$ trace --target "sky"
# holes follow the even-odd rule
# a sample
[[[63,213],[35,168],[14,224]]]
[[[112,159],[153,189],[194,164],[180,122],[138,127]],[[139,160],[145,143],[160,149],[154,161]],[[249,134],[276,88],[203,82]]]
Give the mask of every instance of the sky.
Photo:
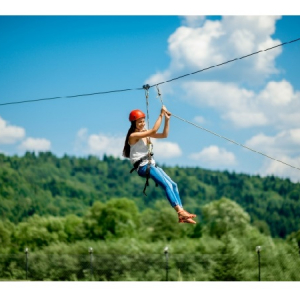
[[[49,151],[60,157],[66,154],[81,157],[95,155],[101,158],[106,154],[121,158],[125,137],[130,125],[127,117],[132,109],[140,109],[146,112],[145,91],[137,89],[146,84],[152,85],[161,82],[286,42],[300,38],[300,16],[294,15],[181,15],[171,15],[0,15],[0,104],[4,103],[52,97],[62,98],[51,100],[0,106],[0,153],[23,156],[26,151],[34,152]],[[300,59],[300,40],[277,48],[160,85],[163,101],[169,111],[179,117],[300,169],[300,83],[299,79]],[[300,182],[300,171],[243,148],[175,117],[171,117],[169,138],[153,141],[155,158],[158,165],[193,167],[263,176],[274,175]],[[154,86],[149,91],[149,115],[151,128],[159,114],[161,103]],[[128,91],[72,98],[66,96],[116,90],[133,89]]]

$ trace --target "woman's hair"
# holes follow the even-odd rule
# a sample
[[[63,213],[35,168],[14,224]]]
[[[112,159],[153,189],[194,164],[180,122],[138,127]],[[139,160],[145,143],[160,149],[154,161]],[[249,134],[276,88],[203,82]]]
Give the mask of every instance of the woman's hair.
[[[130,135],[135,131],[136,127],[136,121],[132,121],[131,123],[131,127],[129,129],[126,137],[124,146],[123,151],[123,156],[127,158],[131,157],[130,156],[130,146],[128,142],[129,138]]]

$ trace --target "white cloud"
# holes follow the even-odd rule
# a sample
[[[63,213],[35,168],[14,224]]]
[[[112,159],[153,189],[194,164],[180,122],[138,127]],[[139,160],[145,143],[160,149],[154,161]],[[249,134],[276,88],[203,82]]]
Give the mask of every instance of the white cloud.
[[[104,153],[115,156],[119,157],[122,155],[122,151],[124,146],[124,142],[125,138],[123,137],[107,136],[101,133],[97,135],[95,134],[90,135],[88,139],[88,143],[89,151],[93,154],[100,154],[98,153],[104,154]]]
[[[86,146],[88,138],[88,132],[87,128],[82,128],[77,132],[74,149],[77,153],[82,153],[80,152],[86,153],[86,150],[87,146]]]
[[[77,135],[76,144],[75,150],[87,154],[91,154],[99,156],[103,156],[103,154],[111,155],[116,157],[123,158],[122,154],[125,140],[125,136],[117,136],[107,135],[102,133],[89,135],[87,128],[83,128],[78,131]],[[180,156],[182,153],[180,148],[177,144],[172,142],[168,142],[152,139],[153,146],[153,150],[154,154],[157,159],[162,158],[171,158]]]
[[[169,51],[171,58],[171,62],[170,69],[175,71],[183,69],[187,67],[196,69],[199,68],[206,67],[212,64],[221,63],[225,58],[224,53],[217,48],[217,41],[225,34],[220,21],[213,21],[207,20],[202,27],[194,28],[182,26],[177,29],[168,39],[169,47]]]
[[[25,131],[23,128],[16,126],[9,125],[5,120],[0,117],[0,144],[13,144],[22,139],[25,137]]]
[[[282,161],[280,162],[266,158],[262,166],[259,171],[262,176],[273,175],[285,178],[289,178],[293,181],[296,182],[300,180],[300,170],[291,167],[286,165],[287,164],[300,169],[300,158],[299,154],[300,140],[300,128],[293,128],[295,129],[284,130],[280,132],[273,136],[268,136],[262,133],[254,136],[245,143],[245,145],[256,150],[261,152],[277,160]]]
[[[270,37],[275,31],[275,27],[276,21],[281,18],[278,16],[225,16],[220,20],[210,20],[191,16],[184,19],[185,26],[181,26],[168,38],[168,51],[171,61],[169,66],[166,70],[158,72],[161,81],[182,75],[183,71],[194,71],[212,66],[236,58],[275,46],[281,43],[279,40],[274,40]],[[281,47],[277,47],[267,52],[263,52],[245,59],[239,61],[239,63],[233,63],[224,65],[218,69],[218,73],[229,68],[230,64],[230,73],[227,72],[227,78],[233,75],[236,80],[240,80],[245,77],[249,80],[256,81],[266,78],[272,74],[278,73],[275,64],[275,59],[282,51]],[[150,84],[157,83],[155,74],[147,80]],[[211,72],[217,69],[211,69]]]
[[[196,116],[195,118],[194,116],[194,121],[200,124],[206,123],[205,122],[205,118],[202,116]]]
[[[177,157],[182,155],[182,152],[178,144],[176,143],[158,140],[152,139],[153,147],[153,151],[156,159],[164,158],[165,159]]]
[[[278,107],[284,107],[291,104],[292,101],[295,100],[299,99],[299,92],[298,95],[294,93],[293,88],[291,84],[288,82],[284,80],[280,81],[282,82],[274,82],[272,81],[267,84],[264,90],[260,92],[258,96],[259,100],[259,102],[263,102],[264,104],[273,106]]]
[[[264,153],[268,155],[294,155],[299,153],[300,141],[300,128],[292,129],[281,131],[274,136],[268,136],[262,133],[254,136],[244,144],[249,147]]]
[[[42,138],[27,138],[27,139],[23,141],[19,147],[20,150],[31,151],[40,152],[49,151],[51,147],[51,143],[49,140]]]
[[[197,160],[212,167],[213,166],[227,166],[234,165],[236,162],[235,155],[231,152],[230,152],[223,148],[219,148],[218,146],[212,145],[210,146],[205,148],[199,152],[197,153],[191,153],[189,157],[194,160]]]
[[[289,82],[284,80],[277,82],[269,82],[264,89],[256,93],[254,91],[239,87],[237,84],[230,83],[210,82],[187,82],[182,85],[186,92],[186,101],[195,106],[201,107],[208,106],[214,108],[220,113],[222,118],[231,122],[235,125],[243,128],[255,126],[260,126],[273,125],[277,128],[283,129],[298,125],[300,117],[300,92],[294,90]]]
[[[280,155],[282,156],[277,157],[277,159],[299,169],[296,169],[276,161],[266,159],[264,163],[259,172],[262,176],[272,175],[277,176],[283,178],[289,178],[291,181],[296,182],[300,182],[300,156],[299,156],[292,158],[288,156],[284,155]]]
[[[183,84],[184,89],[187,91],[187,97],[186,99],[189,103],[200,107],[205,106],[209,106],[219,111],[222,118],[228,120],[241,127],[245,127],[261,125],[265,125],[267,122],[265,115],[254,105],[255,97],[254,92],[244,89],[240,89],[234,84],[226,84],[218,82],[194,82],[196,81]]]
[[[193,15],[187,15],[189,16],[184,16],[182,19],[182,24],[189,27],[198,27],[203,25],[205,21],[205,16]]]
[[[75,145],[75,149],[76,151],[99,156],[103,156],[104,154],[122,158],[122,154],[124,145],[125,137],[121,137],[102,134],[104,133],[94,134],[88,135],[88,130],[85,128],[83,128],[78,131],[76,140]]]
[[[86,139],[88,130],[86,129],[88,128],[83,128],[79,130],[77,134],[77,136],[80,140],[84,139],[82,140]]]

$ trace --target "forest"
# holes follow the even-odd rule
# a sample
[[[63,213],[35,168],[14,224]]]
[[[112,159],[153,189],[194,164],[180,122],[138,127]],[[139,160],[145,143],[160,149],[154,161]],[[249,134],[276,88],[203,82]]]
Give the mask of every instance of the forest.
[[[162,166],[166,172],[177,183],[185,209],[197,215],[197,225],[178,223],[176,214],[169,204],[162,189],[150,181],[146,196],[142,193],[145,181],[135,173],[130,174],[131,166],[129,161],[104,155],[103,159],[93,156],[82,158],[66,155],[60,158],[50,152],[36,153],[27,152],[23,157],[0,155],[0,280],[7,280],[62,280],[139,280],[156,281],[165,280],[167,270],[168,280],[201,281],[257,281],[258,254],[260,255],[262,280],[288,280],[299,281],[300,257],[300,184],[272,176],[264,177],[194,168]],[[26,256],[26,267],[24,267],[24,249],[28,249]],[[261,246],[261,253],[256,252],[257,246]],[[168,257],[163,251],[168,246]],[[166,257],[169,265],[166,269]]]

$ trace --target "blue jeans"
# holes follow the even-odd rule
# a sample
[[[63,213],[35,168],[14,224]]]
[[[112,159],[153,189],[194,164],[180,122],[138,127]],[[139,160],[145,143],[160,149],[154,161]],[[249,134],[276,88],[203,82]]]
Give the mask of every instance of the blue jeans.
[[[179,194],[178,188],[176,183],[160,168],[153,165],[151,165],[150,168],[150,178],[151,178],[159,185],[165,190],[167,198],[170,203],[172,207],[179,205],[181,207],[182,207],[182,203]],[[146,170],[148,165],[147,165],[140,167],[138,170],[138,175],[142,177],[146,177]]]

